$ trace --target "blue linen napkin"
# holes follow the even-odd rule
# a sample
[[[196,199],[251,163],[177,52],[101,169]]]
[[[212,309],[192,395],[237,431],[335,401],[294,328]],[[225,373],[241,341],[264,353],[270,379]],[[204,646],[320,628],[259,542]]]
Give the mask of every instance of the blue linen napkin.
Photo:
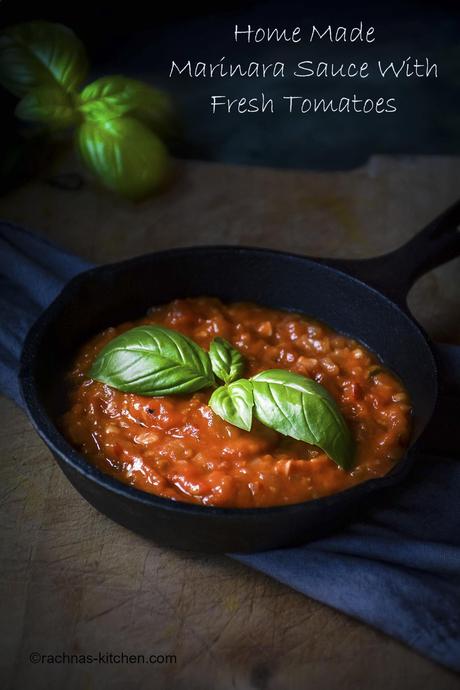
[[[234,558],[261,571],[299,591],[376,627],[443,665],[460,672],[460,426],[458,419],[460,396],[460,347],[438,346],[443,385],[436,413],[422,440],[417,446],[417,458],[413,469],[403,484],[384,491],[375,498],[374,504],[361,517],[330,536],[299,547],[248,555],[232,554]],[[11,224],[0,222],[0,390],[22,406],[17,380],[20,350],[26,333],[42,309],[46,307],[70,278],[89,267],[88,263],[57,248],[33,234]]]

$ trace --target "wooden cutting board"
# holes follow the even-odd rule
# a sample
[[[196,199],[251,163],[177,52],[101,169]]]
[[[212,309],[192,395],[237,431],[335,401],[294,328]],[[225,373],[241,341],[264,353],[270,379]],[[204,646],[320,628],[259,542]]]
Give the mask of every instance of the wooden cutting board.
[[[124,688],[183,690],[294,690],[298,689],[333,690],[449,690],[460,687],[459,677],[427,660],[388,637],[223,556],[208,556],[162,549],[110,522],[87,504],[67,482],[22,412],[3,397],[0,401],[1,545],[1,687],[24,690]],[[374,158],[363,168],[350,173],[293,172],[189,162],[178,164],[176,183],[157,198],[136,206],[102,192],[86,181],[80,190],[56,189],[45,176],[0,199],[0,217],[20,223],[97,263],[115,260],[166,247],[211,243],[235,243],[273,247],[307,254],[352,257],[369,256],[393,249],[459,196],[460,158]],[[457,260],[421,279],[409,298],[414,312],[433,338],[460,343],[460,264]],[[113,663],[30,663],[31,652],[43,654],[175,654],[176,664]],[[76,172],[77,164],[70,158],[63,158],[48,175]]]

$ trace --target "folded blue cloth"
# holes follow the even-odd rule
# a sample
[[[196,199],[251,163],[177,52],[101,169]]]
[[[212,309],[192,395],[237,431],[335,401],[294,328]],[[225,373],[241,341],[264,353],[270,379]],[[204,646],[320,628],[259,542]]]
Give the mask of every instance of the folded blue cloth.
[[[295,589],[378,628],[445,666],[460,671],[460,426],[458,419],[460,396],[460,348],[440,345],[439,353],[444,384],[435,416],[417,449],[417,458],[413,469],[404,483],[378,495],[371,509],[335,534],[300,547],[249,555],[232,555],[237,559],[285,583]],[[40,312],[58,293],[67,280],[90,266],[86,262],[60,250],[34,235],[10,224],[0,222],[0,389],[21,405],[17,379],[20,350],[26,332]]]

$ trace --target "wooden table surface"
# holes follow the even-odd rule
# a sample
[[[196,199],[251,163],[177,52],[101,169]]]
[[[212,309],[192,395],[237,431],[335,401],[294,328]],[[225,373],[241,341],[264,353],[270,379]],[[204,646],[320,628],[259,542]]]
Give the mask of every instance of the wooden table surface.
[[[460,687],[460,678],[384,635],[223,556],[208,556],[162,549],[107,520],[86,503],[67,482],[21,410],[4,398],[0,399],[1,547],[1,687],[25,690],[91,690],[99,687],[182,690],[358,690],[449,690]],[[0,217],[24,224],[93,261],[106,262],[160,248],[209,243],[236,243],[280,248],[306,254],[361,257],[393,249],[459,196],[460,158],[376,158],[355,172],[318,174],[181,162],[175,184],[159,197],[135,206],[97,190],[87,182],[77,191],[58,189],[43,177],[0,199]],[[433,337],[443,341],[460,343],[460,264],[457,260],[421,279],[410,295],[412,310]],[[32,664],[28,657],[33,651],[42,654],[175,654],[176,664]],[[55,172],[74,172],[76,165],[70,158],[57,162]]]

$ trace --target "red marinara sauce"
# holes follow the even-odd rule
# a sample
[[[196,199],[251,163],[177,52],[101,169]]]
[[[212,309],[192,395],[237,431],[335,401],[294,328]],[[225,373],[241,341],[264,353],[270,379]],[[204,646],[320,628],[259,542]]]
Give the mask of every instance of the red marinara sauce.
[[[403,455],[409,441],[411,426],[411,406],[407,393],[398,379],[382,367],[377,358],[360,344],[305,316],[246,303],[224,304],[217,299],[204,297],[178,300],[153,309],[142,319],[108,329],[94,338],[80,351],[68,376],[70,408],[61,421],[67,439],[101,470],[136,488],[175,500],[213,506],[244,508],[290,504],[336,493],[371,478],[385,475]],[[213,337],[223,337],[244,354],[247,362],[246,377],[271,368],[287,369],[312,378],[326,387],[336,400],[352,432],[356,445],[355,463],[351,472],[343,471],[317,447],[281,435],[255,420],[251,432],[241,430],[216,416],[207,404],[212,391],[206,390],[187,395],[151,398],[121,392],[89,378],[87,373],[98,352],[115,336],[137,324],[160,324],[186,334],[207,350]]]

